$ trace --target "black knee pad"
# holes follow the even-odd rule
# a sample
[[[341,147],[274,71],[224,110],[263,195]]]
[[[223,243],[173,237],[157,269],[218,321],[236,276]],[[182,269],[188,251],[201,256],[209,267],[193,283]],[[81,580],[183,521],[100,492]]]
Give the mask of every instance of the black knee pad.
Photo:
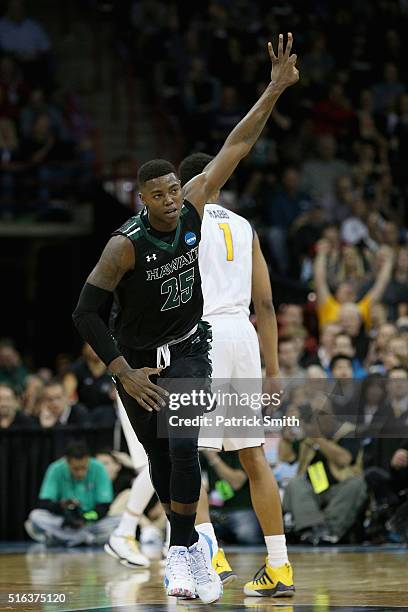
[[[186,439],[174,439],[170,440],[169,445],[170,456],[173,468],[177,471],[181,470],[185,473],[192,472],[200,468],[199,457],[197,442],[195,439]]]

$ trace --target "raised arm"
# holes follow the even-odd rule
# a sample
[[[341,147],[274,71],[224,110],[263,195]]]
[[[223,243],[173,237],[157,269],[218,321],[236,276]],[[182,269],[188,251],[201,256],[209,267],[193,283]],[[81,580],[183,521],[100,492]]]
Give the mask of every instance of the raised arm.
[[[255,235],[253,241],[252,264],[252,299],[255,311],[257,324],[257,328],[260,338],[267,377],[279,377],[278,351],[278,334],[276,317],[272,297],[272,292],[268,269],[265,259],[261,250],[258,237]]]
[[[255,104],[229,135],[220,151],[204,170],[202,174],[195,177],[184,186],[184,195],[197,209],[201,215],[208,198],[222,187],[230,177],[238,164],[249,152],[261,133],[279,97],[286,88],[298,81],[299,74],[295,65],[297,56],[291,53],[293,38],[289,32],[286,50],[283,50],[283,35],[279,34],[278,55],[275,55],[271,42],[268,43],[268,49],[272,64],[271,81],[262,95]]]
[[[329,287],[327,281],[327,257],[330,246],[327,240],[321,239],[317,245],[317,254],[314,261],[314,283],[317,296],[317,300],[318,304],[322,304],[326,302],[330,294]]]

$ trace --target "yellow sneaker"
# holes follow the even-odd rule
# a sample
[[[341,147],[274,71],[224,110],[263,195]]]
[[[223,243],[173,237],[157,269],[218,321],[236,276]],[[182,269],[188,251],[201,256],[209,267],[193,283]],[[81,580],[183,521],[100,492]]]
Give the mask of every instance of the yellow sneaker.
[[[290,597],[294,595],[295,589],[293,582],[293,571],[289,562],[277,568],[272,568],[268,563],[268,558],[266,558],[266,564],[261,568],[250,582],[246,583],[244,590],[245,595],[263,597]]]
[[[212,561],[212,566],[216,571],[220,578],[224,586],[229,584],[233,582],[237,577],[236,573],[234,573],[227,560],[224,553],[223,549],[219,548],[217,553],[213,556]]]

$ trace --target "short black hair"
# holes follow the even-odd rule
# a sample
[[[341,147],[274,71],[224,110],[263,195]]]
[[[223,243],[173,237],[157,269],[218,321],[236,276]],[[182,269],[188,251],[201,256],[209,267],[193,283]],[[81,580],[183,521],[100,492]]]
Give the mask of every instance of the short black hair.
[[[140,187],[148,181],[158,177],[173,173],[177,175],[176,169],[172,163],[166,160],[162,159],[154,159],[145,163],[139,168],[137,176],[138,185]]]
[[[352,367],[353,360],[350,356],[343,354],[336,354],[331,360],[329,366],[330,370],[334,370],[333,369],[337,362],[341,360],[345,360],[349,362]]]
[[[79,440],[71,440],[67,445],[65,451],[65,455],[67,459],[82,459],[90,456],[90,452],[88,447],[85,441]]]
[[[199,174],[201,174],[205,167],[213,160],[213,156],[201,152],[197,152],[192,154],[188,156],[180,163],[179,170],[179,175],[181,182],[183,186],[193,178]]]

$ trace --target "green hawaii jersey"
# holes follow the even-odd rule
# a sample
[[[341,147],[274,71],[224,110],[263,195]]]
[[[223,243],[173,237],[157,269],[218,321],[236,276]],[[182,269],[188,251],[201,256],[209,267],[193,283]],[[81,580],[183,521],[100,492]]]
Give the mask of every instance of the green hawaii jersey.
[[[125,274],[115,291],[115,307],[116,313],[113,325],[113,333],[119,345],[138,350],[150,350],[181,337],[186,334],[200,321],[203,310],[203,299],[198,261],[198,248],[201,236],[201,218],[193,205],[185,200],[183,205],[172,243],[168,243],[151,234],[139,214],[130,219],[113,234],[127,236],[132,241],[135,251],[135,269]]]

